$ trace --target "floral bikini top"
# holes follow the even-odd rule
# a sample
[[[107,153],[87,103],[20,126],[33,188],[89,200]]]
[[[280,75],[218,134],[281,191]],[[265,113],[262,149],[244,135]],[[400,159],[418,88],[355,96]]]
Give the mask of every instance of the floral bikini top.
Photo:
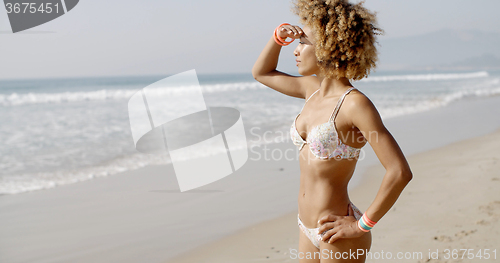
[[[340,98],[328,122],[318,125],[311,130],[307,136],[306,141],[302,138],[296,128],[296,121],[308,100],[316,93],[320,90],[318,88],[305,102],[303,107],[299,114],[295,118],[290,130],[290,133],[292,141],[295,145],[299,146],[299,152],[305,144],[309,144],[310,151],[318,158],[323,159],[337,158],[338,159],[350,159],[359,157],[359,155],[361,148],[357,148],[344,144],[340,139],[335,124],[335,119],[345,96],[355,88],[352,87],[344,93]]]

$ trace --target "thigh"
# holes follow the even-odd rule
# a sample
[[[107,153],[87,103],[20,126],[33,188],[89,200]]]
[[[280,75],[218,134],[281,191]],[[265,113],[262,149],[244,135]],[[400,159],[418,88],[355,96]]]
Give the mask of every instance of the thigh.
[[[320,263],[320,255],[319,250],[310,240],[299,227],[299,262],[302,263]]]
[[[320,240],[320,249],[324,255],[328,254],[328,256],[322,256],[321,263],[335,263],[339,262],[346,263],[346,262],[353,263],[361,263],[365,262],[366,256],[366,252],[370,250],[372,238],[370,231],[362,236],[357,238],[345,239],[339,239],[332,244],[326,243]]]

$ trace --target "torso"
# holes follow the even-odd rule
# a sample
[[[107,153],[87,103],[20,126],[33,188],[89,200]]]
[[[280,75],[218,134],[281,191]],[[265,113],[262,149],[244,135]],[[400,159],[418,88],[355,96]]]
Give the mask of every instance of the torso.
[[[305,144],[299,154],[301,176],[300,177],[300,186],[298,198],[299,212],[301,219],[305,226],[312,228],[319,227],[317,221],[322,217],[329,214],[343,215],[347,215],[348,211],[349,198],[347,191],[347,185],[353,174],[358,159],[320,159],[315,156],[309,148],[309,144]],[[303,110],[296,120],[296,129],[305,140],[311,129],[328,121],[341,95],[329,98],[322,98],[316,94],[306,103]],[[343,143],[353,147],[359,148],[363,147],[366,143],[363,136],[358,129],[351,126],[348,114],[340,107],[335,123],[340,139]],[[344,101],[347,101],[349,96],[358,95],[356,90],[352,90]],[[309,90],[306,99],[317,90],[317,88]]]

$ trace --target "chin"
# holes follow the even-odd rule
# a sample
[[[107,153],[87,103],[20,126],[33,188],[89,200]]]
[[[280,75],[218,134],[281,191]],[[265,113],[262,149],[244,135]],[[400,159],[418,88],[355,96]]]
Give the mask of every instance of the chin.
[[[298,72],[300,75],[305,76],[310,76],[314,74],[316,73],[309,70],[307,70],[301,69],[299,66]]]

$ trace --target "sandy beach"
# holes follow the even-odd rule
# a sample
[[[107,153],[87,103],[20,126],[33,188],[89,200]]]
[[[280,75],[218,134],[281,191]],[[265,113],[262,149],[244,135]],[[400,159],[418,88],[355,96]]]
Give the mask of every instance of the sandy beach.
[[[0,197],[0,262],[247,262],[293,262],[290,249],[297,249],[299,231],[296,220],[299,173],[298,159],[270,158],[272,150],[282,151],[297,148],[288,141],[250,151],[248,162],[234,174],[209,185],[183,193],[179,192],[172,166],[150,166],[111,176],[44,190]],[[428,262],[428,252],[438,250],[439,262],[444,262],[444,249],[474,249],[476,256],[478,249],[499,249],[498,229],[494,228],[500,213],[499,177],[500,109],[500,96],[459,101],[441,108],[384,121],[407,156],[415,177],[394,207],[380,222],[373,231],[373,252],[416,252],[422,252],[422,259],[409,259],[408,262]],[[366,155],[359,163],[350,187],[350,199],[362,210],[366,209],[374,197],[384,173],[370,148],[366,146]],[[461,259],[447,262],[471,262],[475,260]],[[477,259],[477,262],[496,262],[492,260]],[[376,262],[381,259],[372,259],[367,262]]]

